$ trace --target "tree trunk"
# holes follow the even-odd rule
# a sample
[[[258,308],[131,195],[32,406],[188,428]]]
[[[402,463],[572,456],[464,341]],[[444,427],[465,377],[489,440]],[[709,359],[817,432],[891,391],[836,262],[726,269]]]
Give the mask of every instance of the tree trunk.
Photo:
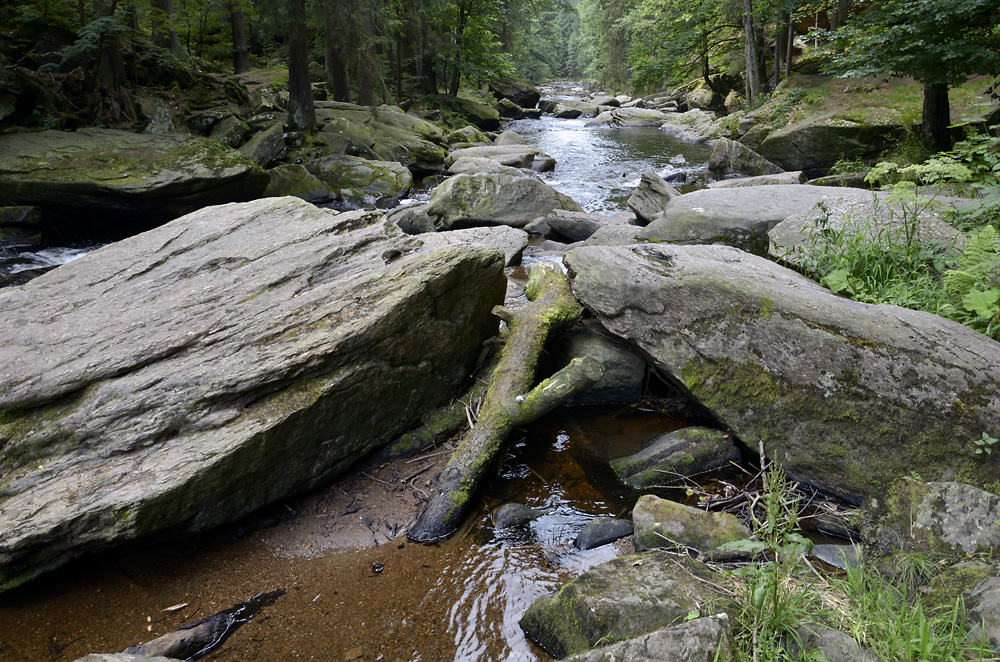
[[[745,38],[744,43],[744,48],[746,75],[746,91],[747,103],[751,105],[755,103],[762,93],[762,83],[760,75],[759,58],[757,52],[757,43],[756,32],[753,19],[753,7],[752,0],[743,0],[744,14],[743,18]]]
[[[792,68],[792,63],[794,48],[794,42],[795,32],[794,21],[791,15],[787,13],[787,31],[785,69],[785,77],[787,78],[791,76]]]
[[[232,36],[232,50],[234,74],[241,74],[250,70],[250,65],[246,29],[245,16],[238,0],[226,2],[230,17]]]
[[[459,90],[461,77],[461,63],[464,45],[464,33],[471,3],[472,0],[460,0],[458,8],[458,20],[456,24],[455,37],[455,54],[452,67],[452,75],[449,88],[449,94],[453,96],[457,96]]]
[[[775,83],[777,84],[783,76],[787,78],[789,69],[790,56],[789,39],[793,38],[788,28],[791,23],[791,15],[784,11],[779,17],[776,28],[775,43]]]
[[[948,151],[951,147],[951,138],[949,130],[950,119],[949,89],[947,84],[924,84],[924,90],[922,124],[922,134],[925,147],[932,152]]]
[[[431,54],[425,54],[421,59],[421,72],[420,79],[422,92],[426,94],[438,94],[439,91],[438,86],[437,73],[435,69],[435,60]]]
[[[305,0],[289,0],[289,53],[288,57],[289,75],[289,123],[295,128],[307,131],[316,127],[315,109],[309,77],[308,58],[308,48],[306,26]]]
[[[152,0],[151,4],[152,10],[151,14],[152,28],[151,35],[153,43],[157,47],[180,51],[181,47],[176,31],[173,25],[174,11],[173,0]]]
[[[415,525],[406,535],[414,542],[433,542],[447,537],[458,527],[480,480],[492,464],[494,458],[513,429],[529,422],[552,410],[570,396],[587,388],[597,381],[603,373],[603,367],[592,358],[576,359],[568,366],[533,388],[538,361],[548,337],[575,323],[582,311],[560,270],[549,265],[538,265],[533,269],[526,292],[531,303],[513,312],[499,306],[493,311],[508,324],[509,335],[477,419],[453,454],[448,464],[437,479],[437,489]]]
[[[333,100],[351,103],[350,77],[347,63],[343,55],[342,48],[334,44],[334,39],[328,39],[324,60],[327,85]]]
[[[838,27],[843,25],[847,20],[851,2],[851,0],[838,0],[838,4],[836,14],[836,23]]]

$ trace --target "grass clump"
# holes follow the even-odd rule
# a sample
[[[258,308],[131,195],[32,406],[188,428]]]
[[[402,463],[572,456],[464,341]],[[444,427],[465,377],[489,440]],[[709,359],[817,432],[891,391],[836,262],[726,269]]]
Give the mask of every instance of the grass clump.
[[[730,572],[737,584],[740,608],[735,636],[739,661],[774,662],[823,659],[818,651],[802,650],[796,629],[807,624],[839,630],[880,658],[899,662],[949,662],[957,660],[994,660],[995,653],[982,638],[970,637],[963,598],[927,606],[920,601],[923,588],[947,562],[917,554],[896,556],[896,571],[891,577],[882,574],[872,565],[855,565],[839,576],[820,573],[807,559],[813,545],[799,532],[798,523],[800,503],[795,486],[773,462],[766,470],[763,494],[756,497],[763,505],[763,517],[752,516],[755,538],[722,546],[760,555],[764,559]]]

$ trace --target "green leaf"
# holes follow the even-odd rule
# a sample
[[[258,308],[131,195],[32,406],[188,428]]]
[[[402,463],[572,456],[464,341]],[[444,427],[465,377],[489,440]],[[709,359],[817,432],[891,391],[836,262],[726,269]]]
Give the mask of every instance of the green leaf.
[[[821,281],[835,293],[847,292],[853,295],[854,291],[849,281],[850,272],[846,269],[838,269],[826,275]]]
[[[976,313],[980,317],[984,319],[991,319],[1000,312],[1000,306],[996,305],[1000,297],[1000,289],[992,288],[986,291],[975,289],[971,290],[962,297],[963,306],[967,311]]]

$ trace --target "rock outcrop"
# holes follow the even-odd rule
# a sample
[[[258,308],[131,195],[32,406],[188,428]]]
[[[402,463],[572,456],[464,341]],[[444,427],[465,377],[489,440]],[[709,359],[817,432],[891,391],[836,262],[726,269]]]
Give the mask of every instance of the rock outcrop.
[[[0,290],[0,528],[0,590],[11,588],[85,553],[155,533],[197,531],[231,521],[277,499],[325,483],[363,455],[403,432],[426,412],[454,395],[480,356],[482,342],[497,331],[490,309],[502,301],[506,287],[500,250],[470,247],[427,250],[375,212],[332,213],[291,197],[208,208],[97,251],[22,286]]]
[[[181,134],[146,135],[108,129],[84,129],[74,132],[49,131],[0,135],[0,205],[37,205],[46,211],[77,218],[81,230],[88,224],[111,226],[121,230],[164,222],[208,205],[247,200],[257,197],[269,183],[267,173],[244,155],[217,141]]]
[[[996,481],[1000,455],[975,454],[974,442],[985,431],[996,438],[1000,409],[1000,343],[956,323],[934,315],[890,306],[875,306],[841,298],[796,272],[727,246],[650,246],[636,247],[580,247],[567,253],[566,262],[575,295],[611,332],[638,347],[661,372],[681,384],[727,428],[746,441],[763,440],[768,456],[779,462],[791,476],[856,503],[895,479],[916,471],[927,480],[938,480],[957,475],[978,486]]]

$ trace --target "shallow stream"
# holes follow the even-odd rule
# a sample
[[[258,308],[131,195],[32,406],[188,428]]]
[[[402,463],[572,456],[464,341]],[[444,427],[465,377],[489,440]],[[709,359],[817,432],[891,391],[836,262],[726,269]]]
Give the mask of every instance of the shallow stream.
[[[620,552],[612,545],[581,553],[571,545],[581,527],[595,515],[627,516],[638,494],[619,486],[606,461],[633,452],[656,436],[692,423],[629,407],[611,408],[562,409],[530,427],[502,461],[499,472],[481,492],[481,502],[458,535],[434,546],[410,545],[399,532],[409,523],[396,505],[417,503],[421,482],[438,469],[405,463],[360,468],[326,490],[272,506],[244,532],[218,531],[182,541],[120,550],[83,561],[0,598],[0,661],[69,661],[91,652],[117,652],[244,601],[258,593],[280,589],[287,592],[205,659],[232,660],[547,660],[549,656],[525,640],[517,622],[532,600]],[[647,168],[665,175],[684,172],[689,183],[702,178],[710,148],[684,143],[656,129],[587,129],[584,120],[513,121],[509,126],[558,160],[557,170],[543,177],[592,212],[625,211],[624,201]],[[490,515],[500,504],[512,501],[549,508],[549,512],[521,530],[494,531]],[[373,516],[355,506],[371,488],[381,489],[382,515]],[[352,526],[362,547],[338,548],[339,525]]]

